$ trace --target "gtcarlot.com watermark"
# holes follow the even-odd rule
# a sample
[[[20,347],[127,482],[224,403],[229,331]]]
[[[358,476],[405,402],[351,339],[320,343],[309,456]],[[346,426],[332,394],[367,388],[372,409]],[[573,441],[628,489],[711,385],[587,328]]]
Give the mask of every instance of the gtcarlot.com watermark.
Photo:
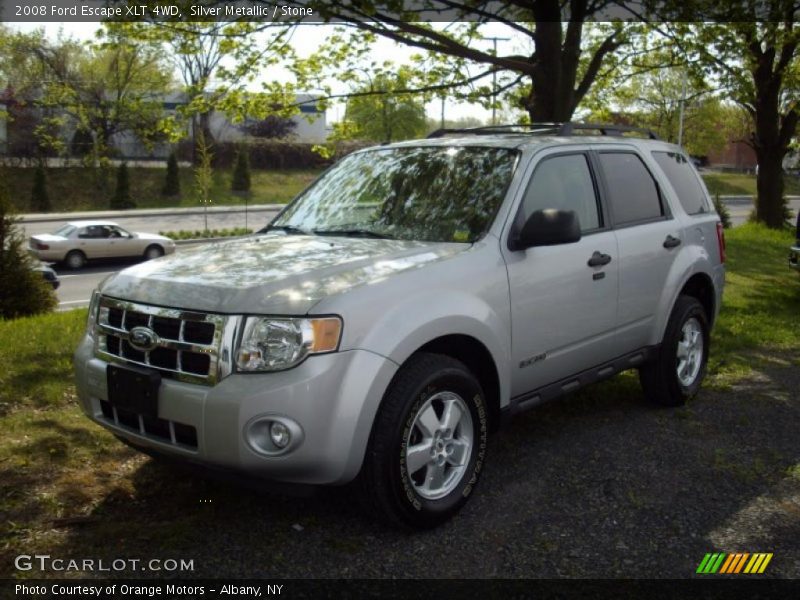
[[[14,565],[18,571],[81,572],[171,572],[189,572],[194,571],[194,559],[156,558],[149,559],[131,558],[117,558],[113,559],[93,558],[60,558],[38,554],[36,555],[20,555],[15,558]]]

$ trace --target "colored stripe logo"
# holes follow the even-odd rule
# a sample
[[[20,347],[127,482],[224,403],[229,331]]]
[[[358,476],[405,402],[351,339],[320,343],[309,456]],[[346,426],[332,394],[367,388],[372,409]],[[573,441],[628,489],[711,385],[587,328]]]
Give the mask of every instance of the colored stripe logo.
[[[773,557],[773,553],[706,553],[695,573],[702,574],[761,574],[765,572],[767,566]]]

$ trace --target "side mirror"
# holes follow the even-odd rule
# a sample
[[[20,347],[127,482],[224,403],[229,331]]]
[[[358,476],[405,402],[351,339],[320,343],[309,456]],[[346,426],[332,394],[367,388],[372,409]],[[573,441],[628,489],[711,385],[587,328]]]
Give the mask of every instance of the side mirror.
[[[533,212],[517,235],[509,240],[509,249],[514,250],[521,250],[531,247],[564,244],[578,242],[581,238],[581,233],[579,221],[575,211],[568,211],[552,209],[545,209]]]

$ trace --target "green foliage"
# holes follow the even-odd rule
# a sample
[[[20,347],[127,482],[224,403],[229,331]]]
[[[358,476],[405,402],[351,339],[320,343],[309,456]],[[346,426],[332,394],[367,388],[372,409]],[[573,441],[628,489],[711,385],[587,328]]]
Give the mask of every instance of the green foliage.
[[[108,34],[92,44],[61,36],[53,40],[46,37],[43,29],[29,34],[16,33],[9,36],[7,43],[0,48],[0,63],[19,62],[25,68],[8,68],[7,81],[21,101],[37,108],[40,122],[33,131],[39,145],[58,154],[72,149],[91,165],[109,157],[111,138],[116,135],[130,133],[147,145],[175,138],[180,133],[173,118],[164,114],[162,98],[172,86],[172,74],[162,51],[152,47],[138,45],[123,37]],[[74,127],[75,131],[71,144],[64,143],[64,133]]]
[[[197,162],[194,170],[195,186],[195,191],[197,199],[204,208],[204,220],[205,230],[208,231],[208,223],[207,210],[211,202],[209,191],[213,182],[212,155],[210,145],[206,142],[205,133],[201,130],[195,133],[196,141],[196,150]]]
[[[131,198],[130,189],[130,184],[127,163],[122,162],[117,169],[117,176],[115,192],[111,199],[110,208],[114,210],[123,210],[137,207]]]
[[[249,192],[251,187],[251,176],[247,148],[241,148],[237,154],[231,185],[231,190],[235,192]]]
[[[57,303],[55,296],[51,288],[44,280],[40,273],[32,270],[34,262],[25,249],[25,240],[16,220],[12,215],[8,192],[4,184],[0,182],[0,319],[11,319],[48,312],[54,309]]]
[[[248,235],[254,232],[251,229],[240,227],[235,228],[205,231],[204,232],[187,230],[169,231],[160,231],[159,234],[174,240],[187,240],[226,237],[232,237]]]
[[[176,155],[173,151],[169,156],[167,163],[166,173],[164,186],[162,189],[162,195],[170,197],[180,195],[180,184],[179,169]]]
[[[348,100],[345,120],[347,124],[340,126],[339,135],[344,138],[367,140],[377,142],[389,142],[422,137],[426,132],[427,126],[424,103],[420,97],[400,92],[410,87],[411,71],[406,67],[401,67],[394,72],[388,71],[380,71],[373,77],[368,75],[368,82],[357,89],[356,94]]]
[[[44,213],[51,211],[51,205],[47,189],[46,173],[43,165],[38,165],[34,172],[34,180],[31,198],[31,211]]]
[[[730,229],[732,226],[730,212],[726,204],[721,199],[719,194],[716,194],[713,199],[714,206],[716,211],[719,216],[722,223],[724,229]]]

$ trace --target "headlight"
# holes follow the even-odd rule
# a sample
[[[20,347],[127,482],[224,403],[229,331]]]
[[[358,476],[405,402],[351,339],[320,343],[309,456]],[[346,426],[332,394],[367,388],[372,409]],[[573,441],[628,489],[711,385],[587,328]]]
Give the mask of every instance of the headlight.
[[[274,371],[287,369],[297,365],[310,355],[335,351],[338,347],[341,335],[342,323],[339,317],[303,318],[284,318],[248,317],[245,321],[240,345],[236,355],[237,367],[242,371]]]
[[[94,338],[94,332],[97,321],[97,315],[99,303],[100,293],[99,291],[95,290],[92,294],[89,307],[86,328],[90,337]]]

